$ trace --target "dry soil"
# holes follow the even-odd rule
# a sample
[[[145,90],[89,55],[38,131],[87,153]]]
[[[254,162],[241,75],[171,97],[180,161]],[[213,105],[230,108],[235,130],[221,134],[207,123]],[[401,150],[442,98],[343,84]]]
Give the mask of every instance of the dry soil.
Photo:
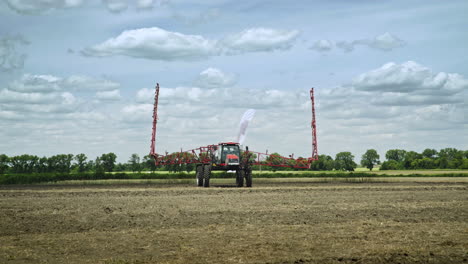
[[[468,183],[463,182],[324,183],[304,182],[269,182],[258,182],[253,188],[236,188],[229,186],[216,186],[209,188],[198,188],[191,185],[112,185],[30,186],[0,187],[0,263],[468,263]]]

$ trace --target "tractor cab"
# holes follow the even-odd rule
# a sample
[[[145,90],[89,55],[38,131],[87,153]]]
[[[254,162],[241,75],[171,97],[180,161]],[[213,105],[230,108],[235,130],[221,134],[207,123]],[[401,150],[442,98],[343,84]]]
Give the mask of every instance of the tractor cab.
[[[232,142],[229,142],[225,143],[219,143],[216,149],[215,156],[215,163],[220,166],[238,166],[240,163],[240,151],[239,144],[237,143]]]

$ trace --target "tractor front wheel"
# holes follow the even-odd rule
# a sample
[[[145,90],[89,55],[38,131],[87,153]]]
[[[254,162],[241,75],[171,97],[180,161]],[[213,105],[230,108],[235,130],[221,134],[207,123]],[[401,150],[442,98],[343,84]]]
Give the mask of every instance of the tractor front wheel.
[[[210,164],[206,165],[202,165],[203,167],[203,185],[205,187],[209,187],[210,183],[211,169],[211,168]]]
[[[197,165],[196,168],[196,174],[197,186],[202,187],[204,182],[203,165]]]
[[[246,187],[252,187],[252,172],[251,170],[247,170],[245,171]]]
[[[236,183],[237,187],[243,187],[244,183],[244,170],[240,170],[242,169],[236,171]]]

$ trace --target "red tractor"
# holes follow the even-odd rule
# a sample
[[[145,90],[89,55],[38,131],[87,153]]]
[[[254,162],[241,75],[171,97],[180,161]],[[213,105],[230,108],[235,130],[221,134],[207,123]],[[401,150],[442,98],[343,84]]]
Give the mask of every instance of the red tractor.
[[[238,187],[242,187],[244,184],[244,178],[246,183],[246,187],[252,187],[252,168],[251,170],[252,161],[249,161],[250,154],[248,150],[241,155],[241,152],[239,144],[234,142],[226,142],[208,146],[206,154],[208,156],[204,159],[205,163],[196,163],[196,173],[197,185],[200,186],[209,187],[211,174],[211,171],[219,170],[224,171],[236,171],[236,183]]]

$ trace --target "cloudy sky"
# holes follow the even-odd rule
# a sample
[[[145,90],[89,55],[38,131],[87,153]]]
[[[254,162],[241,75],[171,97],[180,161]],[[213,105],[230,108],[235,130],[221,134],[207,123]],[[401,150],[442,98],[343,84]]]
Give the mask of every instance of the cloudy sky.
[[[242,114],[250,107],[258,111],[249,126],[246,144],[253,150],[310,156],[310,110],[309,89],[315,86],[319,153],[333,155],[341,151],[351,151],[358,159],[366,149],[375,148],[383,157],[386,150],[393,148],[421,151],[425,148],[451,148],[468,149],[468,32],[468,1],[381,1],[359,0],[352,1],[174,0],[5,0],[0,3],[0,147],[0,153],[47,155],[62,153],[84,153],[93,158],[103,153],[115,152],[123,163],[133,152],[145,156],[149,151],[153,94],[156,81],[161,85],[157,146],[157,152],[173,151],[236,139]]]

